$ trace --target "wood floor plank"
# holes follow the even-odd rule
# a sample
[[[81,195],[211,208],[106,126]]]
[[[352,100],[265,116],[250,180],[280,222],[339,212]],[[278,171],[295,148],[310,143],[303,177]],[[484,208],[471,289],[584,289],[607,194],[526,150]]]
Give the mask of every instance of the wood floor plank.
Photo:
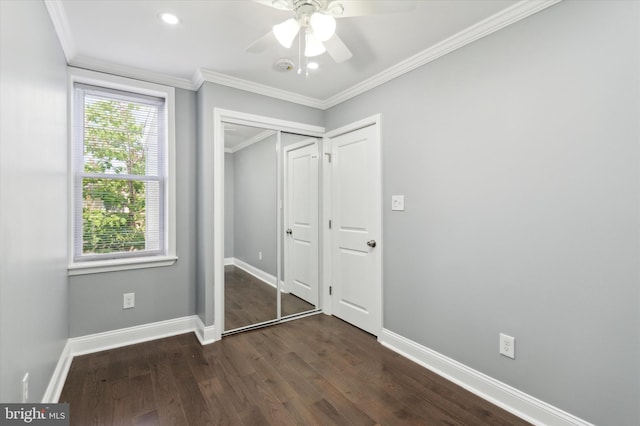
[[[60,400],[71,404],[71,426],[127,425],[136,426],[159,425],[325,425],[501,425],[518,426],[529,424],[426,369],[380,345],[374,337],[333,317],[317,315],[227,337],[210,345],[202,346],[192,333],[78,357],[73,360]]]
[[[241,424],[249,426],[256,425],[269,425],[269,422],[262,412],[258,406],[252,406],[246,410],[240,412]]]
[[[139,375],[148,375],[150,371],[149,367],[150,363],[149,357],[148,355],[150,350],[155,352],[155,350],[149,342],[142,343],[130,346],[132,353],[129,360],[129,378],[135,377]]]
[[[137,417],[133,418],[133,426],[156,426],[161,424],[160,419],[156,410],[142,414]]]
[[[196,381],[192,377],[189,377],[178,380],[177,385],[181,400],[184,413],[189,425],[195,425],[210,426],[214,424],[212,413],[209,412],[208,405]]]
[[[269,389],[265,386],[264,379],[257,373],[254,373],[241,377],[241,382],[247,396],[253,405],[258,408],[269,424],[279,425],[288,424],[292,424],[293,418],[287,413],[285,408],[277,396]]]
[[[129,384],[130,386],[131,412],[135,416],[142,415],[151,411],[154,411],[155,406],[153,388],[153,384],[150,372],[143,375],[136,375],[130,378]]]
[[[225,425],[241,423],[240,417],[232,404],[221,401],[220,396],[226,392],[217,378],[213,378],[199,383],[200,389],[207,403],[208,408],[214,420],[215,424]]]
[[[83,389],[82,406],[88,408],[82,417],[84,419],[82,424],[93,425],[101,425],[110,424],[114,421],[112,417],[113,401],[110,396],[108,379],[109,353],[101,353],[94,357],[90,358],[88,374]]]
[[[300,398],[294,398],[283,403],[284,407],[286,408],[296,424],[301,425],[310,425],[321,424],[322,415],[314,414],[313,405],[309,405],[306,401]]]
[[[217,358],[208,358],[212,366],[217,375],[216,378],[221,383],[223,391],[220,394],[220,400],[232,405],[237,413],[245,412],[251,404],[241,383],[241,376],[237,374],[228,361],[227,357],[221,357]]]
[[[152,365],[150,373],[154,391],[154,398],[155,404],[161,424],[180,425],[187,425],[187,424],[180,396],[168,361]]]

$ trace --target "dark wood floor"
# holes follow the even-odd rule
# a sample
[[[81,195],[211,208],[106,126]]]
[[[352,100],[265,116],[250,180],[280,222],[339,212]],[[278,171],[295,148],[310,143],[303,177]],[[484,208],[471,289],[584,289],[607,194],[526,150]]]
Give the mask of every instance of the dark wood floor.
[[[239,268],[232,266],[225,266],[225,331],[276,319],[277,310],[276,299],[277,292],[275,288]],[[281,293],[281,313],[283,317],[289,315],[296,314],[313,310],[314,306],[299,298],[289,293]]]
[[[231,336],[202,347],[192,333],[78,357],[73,360],[60,400],[70,403],[71,425],[181,425],[200,426],[218,424],[241,425],[343,424],[348,425],[524,425],[528,424],[380,345],[374,337],[333,317],[321,314]]]

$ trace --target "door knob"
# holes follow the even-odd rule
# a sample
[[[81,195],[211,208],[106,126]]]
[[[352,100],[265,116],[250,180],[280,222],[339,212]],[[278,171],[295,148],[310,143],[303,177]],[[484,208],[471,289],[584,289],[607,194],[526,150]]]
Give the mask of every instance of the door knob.
[[[372,248],[376,247],[376,243],[377,244],[375,240],[371,240],[367,242],[367,245]]]
[[[287,229],[286,232],[287,234],[291,235],[292,234],[292,230],[291,229]]]

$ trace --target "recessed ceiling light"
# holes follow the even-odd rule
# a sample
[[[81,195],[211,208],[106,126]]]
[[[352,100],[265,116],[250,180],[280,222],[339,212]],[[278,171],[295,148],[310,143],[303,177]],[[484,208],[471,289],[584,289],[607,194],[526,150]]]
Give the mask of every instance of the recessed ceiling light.
[[[160,18],[166,23],[171,25],[175,25],[179,23],[179,19],[177,16],[170,13],[162,13],[161,15],[160,13]]]
[[[307,64],[307,68],[313,70],[315,70],[319,68],[319,64],[316,62],[310,62]]]

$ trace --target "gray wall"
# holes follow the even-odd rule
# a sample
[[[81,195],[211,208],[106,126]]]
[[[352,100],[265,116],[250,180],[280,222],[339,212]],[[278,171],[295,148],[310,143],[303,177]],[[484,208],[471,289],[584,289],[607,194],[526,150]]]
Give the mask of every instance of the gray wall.
[[[235,250],[234,249],[234,183],[234,155],[231,153],[225,153],[225,175],[224,210],[225,216],[224,220],[225,228],[224,233],[225,243],[224,248],[225,254],[224,258],[233,258]]]
[[[213,233],[213,220],[211,216],[213,209],[213,170],[211,166],[213,155],[213,111],[215,107],[308,124],[322,126],[323,122],[323,112],[319,110],[208,82],[204,82],[197,94],[198,140],[197,157],[198,161],[197,174],[197,220],[198,226],[197,257],[197,313],[207,326],[213,325],[214,320],[213,279],[213,242],[216,237]]]
[[[187,316],[195,314],[196,230],[196,185],[195,181],[196,175],[196,93],[181,89],[176,89],[176,175],[177,216],[176,220],[177,250],[178,261],[172,266],[76,276],[70,277],[70,335],[73,337]],[[135,292],[135,308],[123,310],[123,293]]]
[[[274,135],[234,153],[234,249],[235,257],[273,276],[277,275],[277,154],[276,149],[277,135]],[[257,255],[262,252],[262,259]]]
[[[591,422],[604,425],[640,425],[640,240],[639,27],[640,3],[621,1],[583,2],[565,1],[326,112],[326,126],[329,130],[376,113],[382,113],[384,237],[384,327]],[[516,337],[516,360],[498,355],[498,335],[500,331]],[[406,195],[406,212],[390,212],[391,194]]]
[[[29,371],[29,401],[40,403],[68,336],[67,245],[67,184],[66,61],[43,2],[0,1],[0,89],[1,97],[0,118],[0,386],[0,402],[22,402],[21,379]]]

